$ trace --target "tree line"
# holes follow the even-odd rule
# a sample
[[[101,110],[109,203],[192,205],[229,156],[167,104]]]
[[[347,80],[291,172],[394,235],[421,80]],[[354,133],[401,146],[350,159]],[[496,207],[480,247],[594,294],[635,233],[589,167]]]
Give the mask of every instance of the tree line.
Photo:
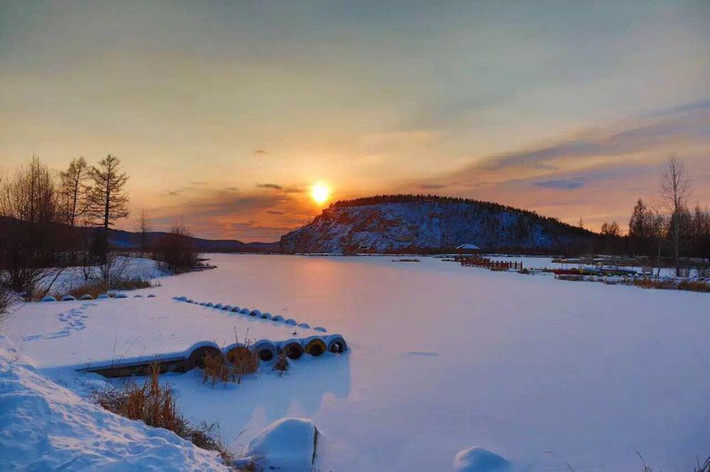
[[[90,164],[82,157],[73,159],[65,169],[58,173],[51,171],[36,155],[12,175],[0,180],[0,297],[8,289],[29,299],[41,295],[41,290],[47,286],[46,279],[51,273],[50,268],[60,268],[69,266],[98,267],[102,277],[109,281],[115,261],[115,254],[109,243],[110,229],[120,220],[129,216],[129,198],[126,187],[129,178],[117,157],[110,154],[95,164]],[[188,230],[182,225],[176,225],[171,233],[151,242],[148,239],[149,226],[144,212],[140,219],[141,255],[147,254],[174,271],[186,270],[196,264],[197,255],[192,246]]]
[[[671,156],[665,166],[655,203],[649,204],[640,197],[634,206],[625,236],[617,222],[604,223],[600,229],[606,243],[604,248],[607,253],[643,256],[655,261],[654,265],[660,267],[664,258],[671,261],[676,270],[676,275],[680,275],[684,258],[696,258],[706,265],[710,260],[710,213],[707,208],[701,208],[699,201],[691,211],[689,202],[692,195],[690,179],[683,163],[676,156]]]

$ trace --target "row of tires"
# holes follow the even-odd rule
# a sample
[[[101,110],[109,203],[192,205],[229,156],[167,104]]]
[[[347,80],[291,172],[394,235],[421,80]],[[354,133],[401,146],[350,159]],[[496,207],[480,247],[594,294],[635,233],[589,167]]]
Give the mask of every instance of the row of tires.
[[[234,305],[229,305],[218,303],[214,304],[210,302],[199,302],[184,296],[179,297],[172,297],[178,301],[203,306],[233,313],[237,313],[261,319],[270,320],[276,322],[282,322],[286,324],[299,327],[305,329],[311,329],[311,326],[307,323],[303,322],[299,322],[294,319],[290,318],[287,319],[280,315],[273,315],[267,312],[262,312],[257,309],[251,309]],[[317,326],[312,328],[314,331],[327,332],[326,328],[321,326]]]
[[[85,294],[77,298],[71,295],[65,295],[59,298],[52,296],[46,296],[40,301],[45,302],[70,301],[84,300],[94,300],[93,296],[89,294]],[[101,293],[96,298],[97,300],[102,299],[110,299],[108,298],[123,299],[128,298],[127,294],[121,293],[117,293],[110,295],[111,294]],[[155,298],[155,294],[150,294],[145,298]],[[134,298],[143,298],[143,295],[135,295]]]
[[[317,357],[327,352],[338,354],[345,352],[348,348],[346,341],[341,335],[335,334],[322,337],[316,336],[300,339],[291,339],[279,342],[264,339],[249,345],[238,343],[233,344],[222,349],[215,342],[203,342],[193,345],[187,352],[185,367],[187,371],[196,367],[201,368],[205,366],[205,359],[209,356],[222,358],[233,363],[246,354],[255,354],[261,362],[274,362],[281,353],[291,360],[299,359],[305,354]]]

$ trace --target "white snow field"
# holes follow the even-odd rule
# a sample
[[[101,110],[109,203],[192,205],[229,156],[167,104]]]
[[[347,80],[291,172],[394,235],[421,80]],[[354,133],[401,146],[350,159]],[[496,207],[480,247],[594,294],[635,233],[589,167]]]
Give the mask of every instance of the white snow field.
[[[38,374],[32,366],[13,359],[18,354],[10,352],[6,340],[0,339],[0,470],[47,471],[51,470],[162,471],[228,471],[217,458],[216,453],[202,450],[166,430],[149,427],[138,421],[132,421],[108,412],[65,388]]]
[[[180,351],[199,340],[232,341],[234,334],[257,322],[218,310],[172,300],[172,296],[256,308],[343,334],[351,350],[343,355],[304,356],[282,377],[267,369],[237,385],[203,385],[198,371],[163,376],[175,387],[181,409],[194,422],[219,421],[223,435],[241,452],[266,425],[285,417],[310,418],[320,431],[316,470],[339,472],[382,471],[451,471],[458,452],[479,446],[503,457],[519,471],[566,471],[562,456],[578,471],[640,471],[639,450],[648,465],[663,472],[686,471],[710,453],[710,349],[710,294],[657,290],[592,283],[556,281],[552,276],[493,272],[420,256],[420,263],[392,262],[393,257],[315,257],[260,255],[212,255],[216,269],[160,279],[161,286],[127,294],[156,294],[156,298],[27,304],[5,323],[4,334],[49,378],[83,395],[85,380],[98,377],[72,370],[81,363],[121,357],[127,349],[132,355],[146,355],[161,349]]]

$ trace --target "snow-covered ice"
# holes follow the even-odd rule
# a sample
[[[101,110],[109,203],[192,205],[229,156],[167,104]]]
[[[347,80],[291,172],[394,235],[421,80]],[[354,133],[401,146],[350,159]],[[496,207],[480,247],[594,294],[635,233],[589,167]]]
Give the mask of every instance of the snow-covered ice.
[[[61,367],[108,358],[125,352],[148,353],[152,348],[182,350],[200,339],[233,342],[235,325],[240,334],[257,323],[272,323],[288,335],[303,328],[171,299],[178,295],[200,301],[251,307],[283,319],[327,327],[329,333],[343,333],[351,349],[346,355],[303,356],[283,377],[267,369],[237,385],[205,386],[196,372],[165,375],[177,392],[181,408],[192,421],[220,422],[222,432],[238,448],[271,423],[285,417],[309,418],[327,438],[316,463],[316,469],[349,472],[365,470],[418,471],[451,470],[457,453],[475,445],[503,456],[521,471],[560,470],[565,465],[545,450],[567,459],[576,470],[622,471],[640,469],[637,450],[656,471],[691,471],[697,456],[710,455],[710,384],[707,334],[710,330],[709,294],[556,281],[552,276],[492,272],[425,257],[417,264],[394,264],[389,257],[328,257],[213,255],[217,269],[161,279],[161,286],[136,292],[153,298],[27,304],[5,323],[4,335],[18,341],[19,350],[33,359],[40,372],[74,389],[87,376]]]

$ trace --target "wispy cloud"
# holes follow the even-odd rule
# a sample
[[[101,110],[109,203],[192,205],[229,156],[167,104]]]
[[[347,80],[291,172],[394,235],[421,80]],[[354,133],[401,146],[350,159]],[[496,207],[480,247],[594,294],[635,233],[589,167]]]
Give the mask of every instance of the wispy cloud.
[[[528,149],[487,157],[473,166],[478,171],[483,170],[494,171],[513,167],[544,168],[551,169],[570,161],[579,163],[592,158],[628,155],[666,147],[666,152],[674,146],[710,139],[710,101],[704,100],[668,111],[653,118],[640,118],[626,125],[626,129],[619,131],[617,127],[605,130],[591,130],[568,137],[553,144],[533,149]]]
[[[257,187],[260,188],[273,189],[277,190],[281,190],[284,188],[280,185],[269,183],[265,183],[263,184],[257,184]]]
[[[551,179],[547,180],[543,180],[534,182],[533,186],[548,188],[552,189],[571,190],[575,190],[581,188],[584,184],[584,180],[574,179]]]
[[[445,184],[429,183],[419,184],[419,188],[427,190],[432,190],[443,189],[449,187]]]

